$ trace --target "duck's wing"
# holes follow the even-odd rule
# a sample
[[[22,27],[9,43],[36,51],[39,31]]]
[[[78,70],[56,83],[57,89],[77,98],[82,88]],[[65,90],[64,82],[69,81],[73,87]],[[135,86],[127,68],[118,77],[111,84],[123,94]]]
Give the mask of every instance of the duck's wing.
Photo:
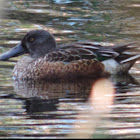
[[[133,51],[138,52],[135,50],[139,47],[134,44],[137,44],[137,42],[132,42],[119,45],[114,45],[104,46],[97,44],[91,43],[93,42],[89,42],[87,43],[83,44],[85,45],[81,44],[84,46],[88,46],[87,47],[91,46],[91,48],[94,47],[94,48],[98,48],[97,51],[95,49],[94,51],[96,55],[98,60],[101,61],[103,61],[110,58],[114,58],[117,62],[122,63],[130,62],[132,61],[134,62],[138,60],[139,58],[140,60],[140,55],[135,53],[132,53],[132,51],[135,52]]]
[[[66,44],[62,46],[59,46],[56,50],[49,52],[46,56],[48,61],[60,61],[69,62],[78,60],[87,59],[96,59],[100,61],[118,56],[118,53],[113,50],[114,49],[109,49],[97,44],[95,44],[91,42],[87,43],[86,41],[86,43],[82,43]]]
[[[79,45],[74,44],[70,46],[64,46],[60,48],[55,49],[57,50],[52,51],[47,54],[47,60],[50,61],[58,61],[69,62],[78,60],[87,59],[94,59],[96,58],[96,54],[94,52],[87,48],[83,47],[82,47]]]

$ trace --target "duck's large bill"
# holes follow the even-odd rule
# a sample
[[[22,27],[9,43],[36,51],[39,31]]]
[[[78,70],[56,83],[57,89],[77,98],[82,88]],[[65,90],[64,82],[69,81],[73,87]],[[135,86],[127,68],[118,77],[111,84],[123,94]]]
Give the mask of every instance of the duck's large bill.
[[[22,47],[21,43],[19,44],[10,50],[1,55],[0,56],[0,61],[4,61],[10,59],[11,57],[15,57],[21,55],[25,53],[25,49]]]

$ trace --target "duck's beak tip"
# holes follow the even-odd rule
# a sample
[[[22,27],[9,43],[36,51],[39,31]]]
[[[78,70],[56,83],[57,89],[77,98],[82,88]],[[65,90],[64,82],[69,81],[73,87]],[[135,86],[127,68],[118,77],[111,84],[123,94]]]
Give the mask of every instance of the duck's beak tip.
[[[25,49],[22,47],[21,43],[15,46],[15,47],[4,53],[0,55],[0,61],[4,61],[8,60],[13,57],[15,57],[21,55],[25,53]]]

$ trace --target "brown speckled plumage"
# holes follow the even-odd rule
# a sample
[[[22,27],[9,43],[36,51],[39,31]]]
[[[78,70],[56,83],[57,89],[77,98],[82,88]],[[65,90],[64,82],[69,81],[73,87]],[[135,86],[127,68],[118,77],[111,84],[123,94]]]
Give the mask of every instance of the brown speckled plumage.
[[[74,61],[70,63],[65,63],[61,61],[52,62],[48,62],[45,58],[41,58],[37,60],[30,59],[30,58],[26,56],[17,62],[13,72],[15,77],[22,79],[52,79],[57,78],[55,79],[62,78],[81,77],[95,77],[101,75],[104,71],[104,65],[98,61],[96,60],[86,60],[86,59]]]

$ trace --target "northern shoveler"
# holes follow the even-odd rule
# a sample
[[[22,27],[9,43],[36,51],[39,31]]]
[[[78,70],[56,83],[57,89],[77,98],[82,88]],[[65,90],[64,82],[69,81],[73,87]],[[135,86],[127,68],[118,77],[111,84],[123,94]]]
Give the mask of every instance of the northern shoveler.
[[[32,30],[27,33],[19,44],[12,49],[5,53],[0,56],[0,60],[7,60],[11,58],[11,57],[15,57],[26,53],[30,55],[25,56],[18,61],[13,70],[13,74],[15,78],[24,79],[50,79],[57,78],[64,79],[62,78],[81,77],[93,77],[101,75],[105,73],[115,74],[118,73],[126,73],[140,57],[140,55],[135,55],[126,53],[127,50],[134,48],[132,43],[127,44],[118,46],[103,46],[95,44],[92,42],[86,42],[80,43],[80,42],[58,46],[53,35],[45,30]]]

